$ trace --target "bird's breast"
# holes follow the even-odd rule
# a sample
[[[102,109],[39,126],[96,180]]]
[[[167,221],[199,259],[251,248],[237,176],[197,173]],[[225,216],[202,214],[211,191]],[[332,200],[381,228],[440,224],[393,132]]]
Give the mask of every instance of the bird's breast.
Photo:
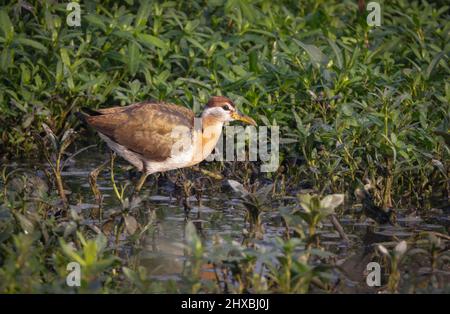
[[[199,130],[195,131],[194,136],[194,149],[192,161],[192,165],[196,164],[202,161],[211,154],[215,147],[221,135],[222,129],[222,123],[217,125],[209,125],[203,127],[203,130]]]
[[[171,156],[162,162],[149,162],[147,167],[151,173],[192,166],[199,163],[209,156],[215,147],[221,135],[222,129],[222,124],[218,125],[207,126],[202,129],[194,130],[191,132],[184,133],[183,138],[179,138],[176,143],[178,147],[173,147]]]

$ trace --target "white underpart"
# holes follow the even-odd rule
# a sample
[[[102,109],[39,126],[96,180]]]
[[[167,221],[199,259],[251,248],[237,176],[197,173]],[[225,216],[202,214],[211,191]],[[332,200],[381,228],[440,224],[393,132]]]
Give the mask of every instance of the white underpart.
[[[168,171],[169,170],[181,168],[188,166],[194,154],[194,147],[192,144],[192,131],[184,134],[185,139],[179,137],[179,141],[183,142],[183,147],[180,149],[173,149],[176,147],[173,147],[171,156],[165,160],[161,162],[153,161],[146,161],[147,173],[151,174],[151,173]],[[176,146],[176,142],[174,146]]]
[[[149,174],[192,166],[199,163],[209,156],[213,150],[222,131],[223,123],[218,123],[203,129],[203,134],[201,127],[193,131],[188,130],[184,130],[184,132],[178,134],[177,141],[179,143],[183,143],[181,149],[173,149],[170,157],[163,161],[153,161],[147,160],[140,154],[132,151],[121,145],[113,141],[108,137],[100,133],[99,132],[100,137],[104,140],[111,149],[134,166],[140,171],[144,171]],[[204,140],[204,134],[208,140]]]
[[[107,144],[110,148],[120,156],[129,162],[134,166],[140,171],[143,171],[143,163],[142,158],[139,158],[139,155],[129,150],[125,147],[113,141],[107,136],[101,133],[99,133],[99,135]]]

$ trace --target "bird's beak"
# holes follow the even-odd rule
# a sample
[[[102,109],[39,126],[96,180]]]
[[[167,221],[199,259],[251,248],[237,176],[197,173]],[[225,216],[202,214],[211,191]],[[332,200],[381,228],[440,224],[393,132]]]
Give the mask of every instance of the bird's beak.
[[[242,114],[236,111],[231,114],[231,117],[235,120],[241,121],[251,125],[255,126],[257,125],[255,121],[250,117]]]

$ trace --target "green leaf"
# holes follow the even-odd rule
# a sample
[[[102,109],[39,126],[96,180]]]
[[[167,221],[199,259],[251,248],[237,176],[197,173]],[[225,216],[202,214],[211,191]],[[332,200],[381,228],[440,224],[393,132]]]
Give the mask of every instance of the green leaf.
[[[146,45],[148,46],[152,46],[163,49],[165,50],[169,48],[169,46],[167,43],[160,39],[154,36],[146,34],[138,34],[138,38],[141,43]]]
[[[84,19],[90,24],[99,28],[103,31],[105,32],[106,30],[106,26],[102,19],[97,16],[98,15],[92,14],[88,14]]]
[[[250,71],[255,73],[258,72],[258,59],[256,50],[252,50],[249,54],[249,69]]]
[[[0,58],[0,68],[2,71],[6,71],[11,64],[10,59],[10,49],[9,49],[5,47],[1,53]]]
[[[313,209],[311,205],[312,196],[309,194],[298,194],[298,198],[300,202],[300,203],[304,210],[308,213],[312,211]]]
[[[193,221],[189,221],[186,225],[185,230],[185,236],[187,247],[189,254],[193,255],[197,257],[200,257],[203,249],[202,243],[195,226],[192,222]]]
[[[310,58],[312,63],[316,66],[318,66],[321,64],[326,64],[328,63],[328,59],[326,55],[317,47],[313,45],[306,44],[298,40],[294,39],[295,42],[306,51]]]
[[[64,254],[68,257],[73,261],[78,262],[80,265],[85,266],[86,266],[86,262],[85,261],[73,248],[73,247],[68,244],[61,238],[60,239],[60,245]]]
[[[425,76],[427,80],[429,79],[433,70],[434,70],[438,63],[445,54],[442,50],[441,52],[436,55],[430,63],[428,67],[427,68]]]
[[[67,49],[61,47],[60,52],[61,59],[63,63],[66,67],[70,68],[71,63],[70,60]]]
[[[255,20],[257,11],[250,3],[250,1],[246,0],[228,0],[230,1],[226,1],[226,4],[225,9],[228,14],[235,14],[235,10],[239,10],[243,17],[244,17],[249,21],[251,22]]]
[[[102,252],[107,246],[108,239],[106,237],[103,233],[100,233],[95,239],[95,240],[97,247],[97,252]]]
[[[138,12],[136,16],[135,22],[135,26],[143,26],[147,23],[148,17],[150,14],[150,8],[149,1],[147,0],[143,1],[141,1],[141,4],[139,8]]]
[[[325,251],[321,249],[312,248],[309,252],[313,255],[323,258],[327,258],[331,257],[336,256],[335,254],[331,252]]]
[[[75,90],[75,84],[73,80],[73,78],[71,74],[70,73],[67,79],[67,82],[68,86],[71,91]]]
[[[196,47],[200,49],[201,50],[203,51],[201,52],[207,53],[207,51],[200,42],[193,38],[187,37],[186,40],[188,41]]]
[[[22,124],[22,128],[25,129],[27,129],[31,124],[34,120],[34,115],[32,114],[30,115],[26,115],[23,120]]]
[[[27,84],[29,83],[31,78],[31,74],[28,68],[25,63],[21,63],[20,65],[21,73],[21,80],[22,84]]]
[[[320,201],[320,205],[321,211],[322,211],[327,215],[333,213],[335,208],[342,204],[344,200],[344,194],[331,194],[333,195],[328,195],[325,197]]]
[[[340,49],[334,41],[328,38],[328,42],[332,48],[334,53],[336,57],[336,62],[339,69],[342,69],[343,65],[343,62],[342,53]]]
[[[127,278],[130,281],[134,284],[136,285],[140,285],[140,279],[137,273],[129,268],[127,267],[122,267],[122,270],[124,274]]]
[[[44,52],[45,53],[47,53],[47,49],[45,46],[38,42],[27,38],[19,37],[21,38],[16,38],[15,41],[17,43],[35,48]]]
[[[116,261],[119,259],[113,255],[112,257],[110,257],[96,261],[93,265],[92,264],[94,272],[101,272],[108,268],[109,267]]]
[[[57,62],[56,69],[56,83],[57,85],[61,83],[64,77],[63,65],[61,61],[62,60],[58,60]]]
[[[15,212],[14,214],[16,218],[19,222],[21,227],[25,234],[32,234],[34,230],[34,226],[32,222],[25,216],[19,213],[17,213]]]
[[[447,145],[450,146],[450,131],[444,132],[446,131],[435,130],[434,133],[443,137]]]
[[[6,11],[4,10],[0,10],[0,28],[2,31],[5,37],[7,42],[9,42],[13,39],[14,33],[14,28],[8,15]]]
[[[132,41],[129,43],[128,50],[128,67],[130,74],[134,76],[138,70],[140,57],[139,48],[138,44],[136,42]]]
[[[97,246],[95,241],[93,240],[89,240],[86,244],[83,249],[85,262],[86,262],[86,265],[93,265],[97,260]]]
[[[391,143],[392,141],[393,145],[397,145],[398,140],[397,139],[397,135],[396,137],[395,133],[391,133],[390,135],[391,139]]]

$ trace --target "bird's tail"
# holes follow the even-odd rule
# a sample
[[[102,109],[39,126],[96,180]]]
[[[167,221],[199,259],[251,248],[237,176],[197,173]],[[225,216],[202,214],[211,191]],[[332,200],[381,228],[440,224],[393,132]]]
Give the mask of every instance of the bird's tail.
[[[78,119],[84,123],[88,123],[87,118],[91,116],[95,116],[100,115],[102,114],[90,108],[86,107],[82,107],[80,111],[76,112],[75,113]]]
[[[85,113],[78,111],[79,112],[75,112],[75,114],[79,120],[83,122],[84,123],[86,123],[86,118],[90,115],[88,115]]]

